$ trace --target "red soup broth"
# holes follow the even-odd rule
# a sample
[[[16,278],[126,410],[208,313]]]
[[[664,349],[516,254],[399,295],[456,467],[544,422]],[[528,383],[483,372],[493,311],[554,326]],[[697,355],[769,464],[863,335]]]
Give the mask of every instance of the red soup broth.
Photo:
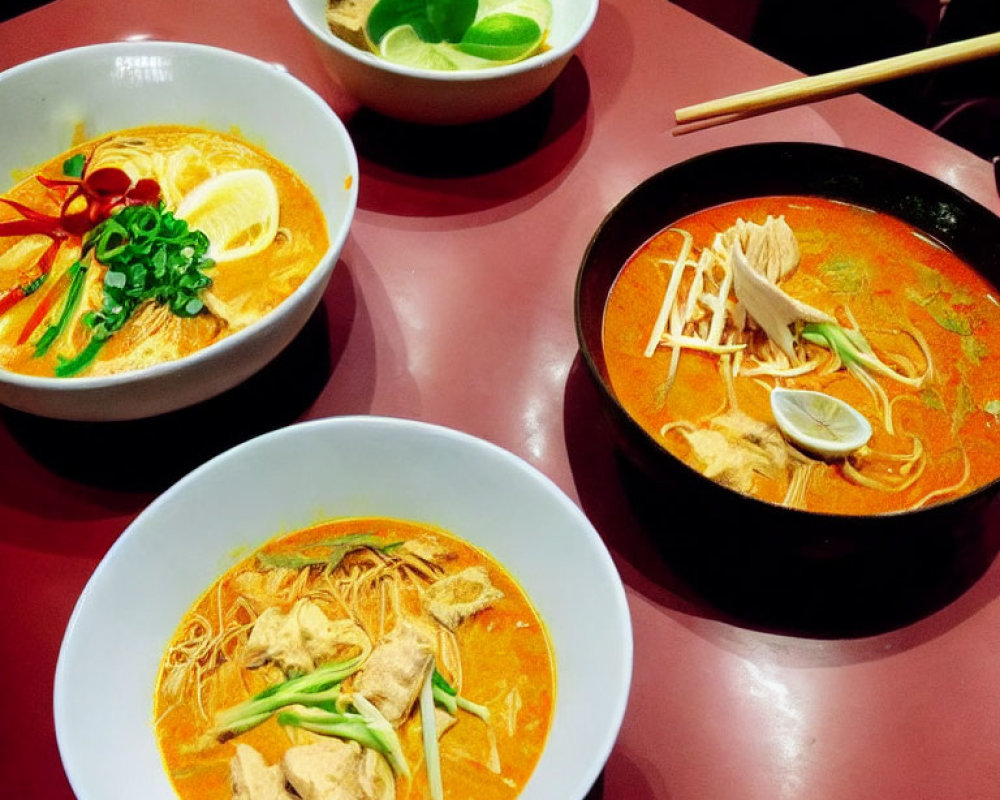
[[[809,478],[801,507],[816,512],[866,514],[896,511],[951,499],[997,479],[1000,461],[1000,292],[968,265],[920,231],[888,214],[816,197],[782,196],[741,200],[701,211],[674,222],[652,237],[627,260],[609,295],[603,325],[603,348],[611,387],[620,404],[656,441],[697,470],[705,469],[682,436],[660,433],[665,425],[683,419],[701,426],[728,403],[717,354],[683,350],[674,384],[665,390],[672,349],[661,346],[648,358],[644,354],[671,272],[670,262],[677,258],[681,240],[675,229],[687,230],[693,238],[692,258],[739,218],[763,224],[768,215],[783,216],[796,235],[801,256],[798,270],[780,287],[797,299],[842,318],[846,307],[877,352],[901,324],[910,325],[922,334],[932,355],[933,374],[918,390],[890,380],[878,379],[892,406],[895,423],[893,434],[878,423],[879,409],[871,393],[845,370],[790,378],[735,377],[734,391],[740,411],[774,426],[768,391],[774,386],[822,391],[847,401],[873,422],[874,434],[869,446],[883,451],[911,452],[917,440],[925,457],[920,477],[902,491],[884,491],[847,480],[842,460],[818,461]],[[782,503],[788,488],[787,481],[755,476],[752,494],[767,502]]]

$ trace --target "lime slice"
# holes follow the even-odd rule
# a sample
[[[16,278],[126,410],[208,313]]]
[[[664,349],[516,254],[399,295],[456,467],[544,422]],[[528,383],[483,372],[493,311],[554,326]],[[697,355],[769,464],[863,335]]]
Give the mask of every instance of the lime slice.
[[[552,10],[549,0],[480,0],[475,21],[478,22],[486,17],[501,13],[522,16],[535,21],[543,33],[548,31],[551,22]]]
[[[544,39],[544,30],[533,20],[527,17],[504,12],[490,15],[477,22],[466,31],[457,47],[461,52],[498,63],[508,63],[524,59],[538,49]]]
[[[842,400],[821,392],[775,388],[770,395],[771,408],[778,426],[785,436],[803,449],[820,456],[834,458],[848,455],[866,444],[872,435],[872,428],[867,419],[851,406]]]
[[[389,30],[382,38],[378,46],[378,53],[388,61],[410,67],[437,70],[455,70],[459,67],[446,53],[445,47],[439,45],[422,41],[411,25],[402,25]]]
[[[549,0],[480,0],[474,23],[465,33],[456,47],[465,53],[498,64],[517,62],[535,53],[542,45],[550,27],[552,12]]]
[[[185,220],[191,228],[201,230],[209,239],[208,255],[218,263],[250,256],[260,252],[270,245],[277,233],[279,214],[279,200],[275,186],[266,172],[255,168],[222,173],[205,180],[183,197],[175,213],[177,217]]]

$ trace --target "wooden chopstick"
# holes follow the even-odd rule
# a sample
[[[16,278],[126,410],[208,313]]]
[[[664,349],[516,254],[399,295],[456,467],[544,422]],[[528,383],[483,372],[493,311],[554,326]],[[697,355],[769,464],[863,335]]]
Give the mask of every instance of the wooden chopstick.
[[[739,115],[745,112],[758,113],[768,110],[787,107],[846,93],[867,85],[994,55],[1000,54],[1000,32],[933,47],[856,66],[794,80],[677,109],[674,118],[679,125],[706,120],[725,115]]]

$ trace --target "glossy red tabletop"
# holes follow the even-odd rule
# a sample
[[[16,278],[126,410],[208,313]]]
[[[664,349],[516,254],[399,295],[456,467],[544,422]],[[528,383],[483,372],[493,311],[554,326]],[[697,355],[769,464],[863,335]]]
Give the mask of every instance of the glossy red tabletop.
[[[628,593],[635,635],[634,685],[621,734],[592,797],[677,800],[849,800],[853,798],[963,800],[1000,797],[1000,573],[987,548],[950,595],[913,604],[914,612],[889,621],[873,615],[829,633],[795,629],[696,591],[652,545],[626,494],[626,482],[577,349],[573,317],[573,282],[590,237],[609,209],[638,182],[670,164],[727,145],[788,139],[841,145],[892,158],[937,177],[997,212],[1000,208],[989,164],[859,96],[844,97],[675,137],[671,131],[674,108],[794,77],[796,73],[664,0],[603,0],[593,30],[552,90],[512,125],[476,128],[477,153],[461,155],[447,132],[425,133],[416,149],[397,127],[360,110],[327,77],[306,36],[281,0],[58,0],[0,26],[0,69],[71,46],[140,37],[211,43],[277,62],[317,90],[347,122],[361,159],[359,210],[322,306],[286,353],[246,385],[194,409],[143,422],[98,426],[53,422],[0,411],[0,683],[4,688],[0,728],[0,796],[25,800],[66,800],[73,796],[60,765],[52,719],[53,675],[64,626],[87,579],[114,540],[155,495],[191,467],[247,437],[302,419],[348,414],[400,415],[450,426],[492,440],[540,468],[586,510],[616,560]],[[128,464],[119,463],[108,443],[116,439],[135,452]],[[986,538],[1000,534],[1000,508],[993,504]]]

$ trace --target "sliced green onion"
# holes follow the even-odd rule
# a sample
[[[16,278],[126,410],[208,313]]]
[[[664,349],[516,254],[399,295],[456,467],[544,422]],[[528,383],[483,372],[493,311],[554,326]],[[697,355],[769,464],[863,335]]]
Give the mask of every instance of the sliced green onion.
[[[69,320],[75,312],[80,300],[86,277],[87,267],[81,262],[77,260],[69,270],[71,281],[64,306],[57,322],[49,326],[40,338],[36,345],[34,356],[39,357],[45,354],[54,340],[63,333]]]
[[[90,365],[107,339],[94,336],[82,351],[72,358],[68,359],[60,356],[59,362],[53,371],[57,377],[69,377],[78,373]]]

